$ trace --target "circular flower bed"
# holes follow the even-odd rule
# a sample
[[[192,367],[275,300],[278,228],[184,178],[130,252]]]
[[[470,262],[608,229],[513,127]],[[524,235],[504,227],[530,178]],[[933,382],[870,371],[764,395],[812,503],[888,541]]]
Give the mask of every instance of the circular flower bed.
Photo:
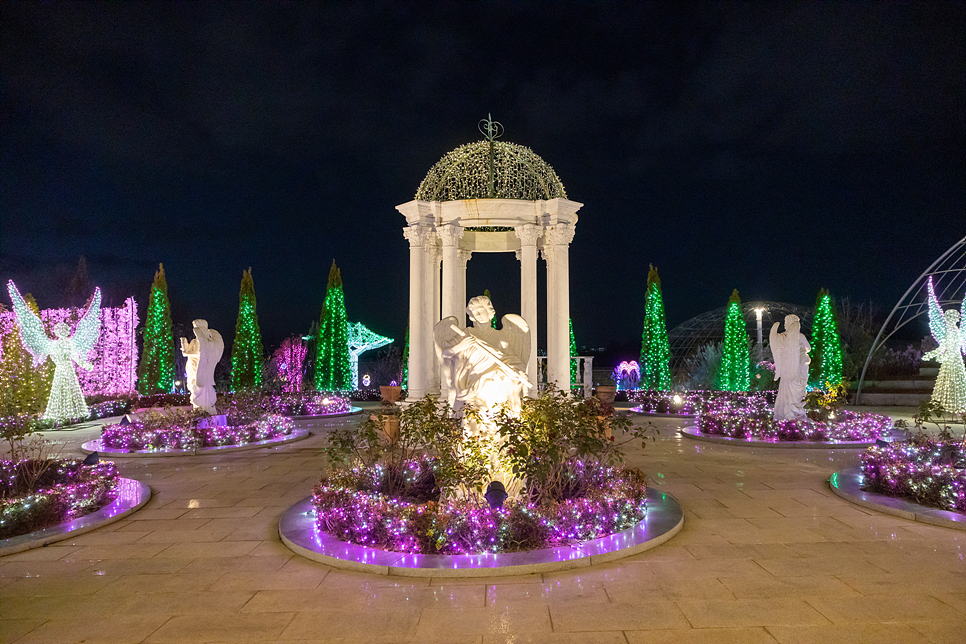
[[[286,394],[272,397],[272,409],[278,413],[291,416],[311,416],[349,413],[352,409],[349,397],[331,393],[313,393],[309,394]]]
[[[765,398],[748,396],[743,400],[722,399],[710,401],[696,419],[701,433],[738,438],[751,438],[770,441],[872,442],[890,430],[891,422],[887,417],[869,413],[860,413],[842,410],[835,414],[834,421],[824,422],[810,419],[776,420]]]
[[[16,462],[0,460],[0,539],[6,539],[39,530],[92,513],[109,504],[117,497],[119,473],[115,465],[109,462],[88,466],[75,459],[49,461],[32,459]]]
[[[578,465],[568,473],[572,480],[571,490],[583,490],[583,495],[541,504],[507,502],[503,508],[492,508],[465,500],[440,501],[435,472],[438,465],[436,459],[426,457],[408,462],[401,468],[377,466],[344,470],[322,478],[313,493],[317,528],[344,541],[399,552],[429,554],[467,554],[513,552],[571,544],[601,537],[623,530],[641,521],[646,513],[646,487],[644,475],[638,470],[620,466]],[[381,492],[389,488],[397,491],[391,496]]]
[[[937,440],[923,436],[918,436],[910,440],[872,446],[863,454],[861,468],[866,481],[865,489],[871,492],[910,499],[920,504],[945,510],[966,514],[966,446],[962,442]]]
[[[255,422],[232,426],[213,426],[203,420],[199,422],[188,417],[182,422],[160,422],[156,419],[138,420],[129,423],[105,425],[100,433],[103,447],[119,451],[162,450],[186,450],[253,443],[291,434],[295,429],[293,420],[277,414],[270,414]]]
[[[742,402],[749,399],[762,399],[768,404],[774,404],[775,391],[756,393],[743,393],[719,391],[663,391],[642,389],[638,390],[627,391],[628,401],[640,403],[632,410],[641,413],[662,414],[676,416],[694,416],[701,412],[708,403],[724,400],[735,402]]]

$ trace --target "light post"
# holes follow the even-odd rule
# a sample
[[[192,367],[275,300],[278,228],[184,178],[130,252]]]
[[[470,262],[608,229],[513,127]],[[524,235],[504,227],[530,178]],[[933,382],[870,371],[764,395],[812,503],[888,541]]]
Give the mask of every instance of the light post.
[[[757,319],[757,337],[758,351],[757,362],[759,363],[763,361],[763,348],[762,344],[763,340],[762,335],[762,316],[765,309],[761,307],[757,307],[754,309]]]

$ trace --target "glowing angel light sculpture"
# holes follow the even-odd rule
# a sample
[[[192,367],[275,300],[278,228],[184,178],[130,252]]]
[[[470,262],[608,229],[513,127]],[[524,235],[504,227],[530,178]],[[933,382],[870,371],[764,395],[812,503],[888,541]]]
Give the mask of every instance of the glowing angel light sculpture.
[[[966,368],[963,357],[966,352],[966,297],[959,312],[951,308],[943,312],[935,295],[931,276],[928,282],[928,304],[929,328],[939,347],[925,354],[922,360],[937,360],[941,365],[932,396],[932,401],[941,404],[944,409],[956,413],[966,413]]]
[[[370,330],[361,323],[349,323],[349,337],[348,341],[349,347],[352,382],[352,388],[355,390],[359,389],[359,378],[358,373],[359,355],[364,352],[373,349],[381,347],[394,341],[390,338],[379,335]]]
[[[93,368],[86,358],[99,337],[101,323],[100,313],[101,295],[100,289],[96,288],[90,305],[77,325],[73,335],[69,336],[70,327],[62,321],[53,328],[57,339],[50,339],[44,329],[42,321],[27,305],[11,279],[8,283],[8,290],[14,309],[24,345],[34,358],[33,363],[35,367],[41,365],[49,355],[55,365],[54,377],[44,418],[57,421],[84,418],[90,413],[84,399],[73,362],[87,369]]]

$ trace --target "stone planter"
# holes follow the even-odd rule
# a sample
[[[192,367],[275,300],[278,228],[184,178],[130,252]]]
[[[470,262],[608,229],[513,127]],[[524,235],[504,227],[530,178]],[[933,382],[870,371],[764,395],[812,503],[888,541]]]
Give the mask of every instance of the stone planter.
[[[380,393],[383,402],[396,403],[401,395],[401,386],[380,386]]]
[[[611,405],[614,403],[616,395],[616,386],[607,386],[601,385],[596,388],[596,396],[602,403]]]

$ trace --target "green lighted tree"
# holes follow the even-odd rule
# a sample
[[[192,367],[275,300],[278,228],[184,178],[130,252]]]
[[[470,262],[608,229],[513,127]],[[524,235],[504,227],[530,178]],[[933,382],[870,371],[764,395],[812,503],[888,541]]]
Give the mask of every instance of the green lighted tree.
[[[491,319],[491,328],[497,329],[497,318],[495,314]],[[489,289],[484,289],[484,296],[491,300],[492,304],[492,300]]]
[[[256,298],[250,266],[247,271],[243,271],[239,296],[239,308],[231,356],[231,382],[233,391],[256,388],[261,386],[263,376],[264,352],[256,310]]]
[[[648,273],[644,323],[642,337],[640,366],[641,370],[640,388],[661,391],[669,391],[672,387],[670,371],[670,354],[660,277],[656,268],[651,265]]]
[[[837,319],[833,301],[828,291],[822,288],[817,297],[815,314],[812,327],[811,360],[809,368],[809,385],[814,388],[825,389],[839,384],[843,378],[843,360],[840,336],[837,329]]]
[[[146,318],[142,355],[138,370],[138,393],[146,395],[171,392],[174,380],[174,345],[168,292],[163,264],[159,264],[152,286]]]
[[[402,365],[401,382],[398,384],[404,389],[408,389],[409,358],[410,346],[410,329],[408,324],[405,337],[405,344],[402,359]]]
[[[745,322],[741,309],[741,301],[736,288],[730,298],[725,327],[725,333],[723,353],[718,379],[718,388],[724,391],[747,391],[750,386],[750,356]]]
[[[53,362],[49,358],[34,369],[33,358],[22,342],[18,325],[14,323],[0,339],[2,347],[2,359],[0,359],[0,382],[5,383],[0,389],[0,415],[12,415],[43,412],[46,408],[52,383],[54,367]],[[30,309],[39,317],[40,313],[38,305],[32,295],[28,293],[23,297]]]
[[[320,319],[320,325],[316,374],[316,388],[320,391],[343,391],[351,388],[351,371],[348,341],[348,327],[341,274],[334,260],[328,278],[327,294]]]
[[[569,321],[569,335],[570,345],[569,349],[571,358],[570,363],[570,378],[571,386],[579,381],[578,374],[578,360],[574,358],[578,355],[574,336],[572,318]]]

